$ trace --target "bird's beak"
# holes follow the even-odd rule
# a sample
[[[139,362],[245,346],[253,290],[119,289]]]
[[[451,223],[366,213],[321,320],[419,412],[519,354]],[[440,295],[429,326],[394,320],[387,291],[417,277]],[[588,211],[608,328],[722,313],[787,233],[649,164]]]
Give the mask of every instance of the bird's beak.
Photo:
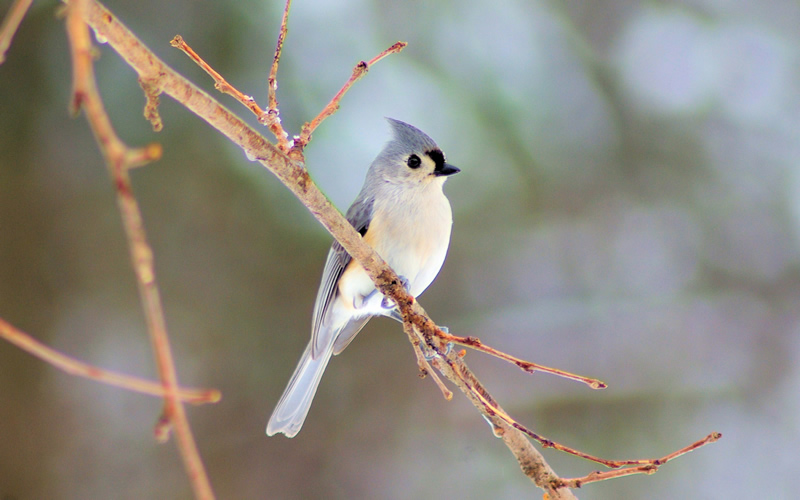
[[[461,171],[459,168],[451,164],[443,163],[440,168],[436,168],[434,171],[434,175],[439,176],[449,176],[457,173]]]

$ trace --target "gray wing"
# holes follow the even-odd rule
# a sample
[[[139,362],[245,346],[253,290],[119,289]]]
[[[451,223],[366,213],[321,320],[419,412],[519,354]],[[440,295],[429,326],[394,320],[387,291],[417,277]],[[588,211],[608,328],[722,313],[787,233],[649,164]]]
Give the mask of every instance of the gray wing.
[[[316,360],[324,351],[334,343],[339,334],[340,330],[334,331],[325,325],[329,309],[338,292],[338,281],[352,258],[337,241],[334,241],[328,254],[316,300],[312,317],[311,357]],[[367,230],[372,217],[373,202],[372,198],[362,200],[360,196],[348,210],[346,218],[355,229],[363,236]],[[350,321],[342,330],[346,330],[353,336],[361,329],[369,317]],[[350,332],[357,321],[360,325],[354,332]],[[342,350],[338,349],[337,354]]]
[[[335,341],[333,349],[333,354],[338,355],[344,350],[371,318],[370,315],[350,320],[344,328],[342,328]]]

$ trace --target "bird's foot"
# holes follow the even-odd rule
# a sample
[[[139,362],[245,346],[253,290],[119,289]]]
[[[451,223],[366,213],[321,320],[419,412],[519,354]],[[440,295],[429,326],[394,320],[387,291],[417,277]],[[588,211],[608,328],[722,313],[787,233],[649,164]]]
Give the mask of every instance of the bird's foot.
[[[437,352],[433,350],[429,350],[424,354],[425,360],[430,361],[440,355]],[[447,342],[445,350],[443,357],[448,357],[452,351],[454,346],[453,342]]]

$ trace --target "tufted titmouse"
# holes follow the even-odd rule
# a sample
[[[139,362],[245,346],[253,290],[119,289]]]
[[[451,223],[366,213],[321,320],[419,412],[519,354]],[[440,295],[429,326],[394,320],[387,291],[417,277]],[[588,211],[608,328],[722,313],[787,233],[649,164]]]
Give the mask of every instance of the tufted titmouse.
[[[416,128],[398,120],[388,119],[395,135],[371,164],[361,191],[347,212],[347,219],[366,241],[396,272],[411,295],[416,297],[430,285],[442,266],[449,244],[452,221],[450,204],[443,192],[443,185],[447,177],[460,171],[457,167],[446,163],[444,154],[431,138]],[[266,429],[268,435],[282,433],[291,438],[300,431],[324,371],[332,355],[341,353],[372,316],[382,315],[400,320],[396,307],[379,293],[365,270],[335,241],[329,252],[314,307],[311,338],[286,389],[272,414]]]

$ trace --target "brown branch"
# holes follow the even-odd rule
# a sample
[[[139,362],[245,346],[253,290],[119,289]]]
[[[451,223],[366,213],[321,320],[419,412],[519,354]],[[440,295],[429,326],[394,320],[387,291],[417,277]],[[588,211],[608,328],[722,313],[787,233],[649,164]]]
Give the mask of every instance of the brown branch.
[[[533,482],[546,493],[546,498],[553,500],[569,500],[575,498],[572,491],[559,483],[560,479],[545,460],[539,451],[534,448],[529,439],[514,426],[507,422],[512,421],[464,363],[462,354],[447,354],[441,351],[442,344],[436,344],[430,336],[426,335],[421,324],[429,320],[426,315],[411,319],[415,329],[426,341],[428,348],[437,353],[433,361],[435,367],[459,388],[492,426],[495,436],[501,438],[517,460],[523,473]]]
[[[572,500],[576,498],[571,490],[558,484],[559,478],[543,457],[533,446],[531,442],[524,435],[501,423],[498,427],[492,421],[495,435],[500,438],[516,458],[522,471],[532,482],[545,491],[547,500]]]
[[[266,121],[266,114],[258,105],[253,97],[244,94],[230,84],[195,52],[183,39],[180,35],[176,35],[170,42],[171,46],[177,48],[182,51],[188,56],[210,76],[215,82],[215,88],[221,92],[230,95],[255,114],[258,119],[262,123]]]
[[[287,23],[291,0],[287,0],[284,11],[278,39],[268,81],[268,107],[266,111],[262,110],[253,97],[241,92],[230,84],[192,49],[185,42],[180,35],[176,35],[170,43],[174,47],[183,51],[215,81],[215,88],[221,92],[232,96],[256,115],[260,123],[267,125],[277,140],[277,146],[280,151],[286,153],[295,161],[303,162],[303,150],[308,143],[314,130],[327,118],[339,109],[341,99],[354,83],[366,74],[372,65],[391,54],[399,52],[406,46],[407,42],[397,42],[373,58],[369,61],[362,61],[356,65],[350,78],[316,117],[302,127],[301,134],[295,138],[290,148],[288,135],[281,125],[276,94],[277,86],[276,77],[284,40],[288,30]]]
[[[4,19],[0,29],[0,65],[5,61],[7,51],[19,26],[24,18],[33,0],[15,0]]]
[[[532,374],[538,371],[555,375],[564,378],[584,383],[594,389],[604,389],[608,385],[599,380],[575,374],[558,369],[526,361],[513,356],[486,345],[479,339],[474,337],[458,337],[442,331],[440,328],[436,335],[445,341],[464,346],[477,350],[507,361],[516,365],[522,370]]]
[[[397,276],[368,245],[311,181],[302,163],[302,150],[315,126],[338,107],[338,100],[352,82],[348,83],[317,118],[305,127],[305,141],[295,145],[294,155],[290,158],[205,93],[166,66],[138,41],[118,20],[96,1],[92,0],[87,20],[129,64],[143,78],[158,79],[160,89],[195,113],[243,149],[248,158],[254,158],[271,171],[309,210],[355,260],[362,266],[381,292],[397,303],[406,324],[411,324],[426,348],[435,352],[432,365],[460,388],[463,392],[492,424],[519,462],[525,473],[552,498],[573,498],[571,491],[558,483],[555,475],[521,429],[508,423],[509,418],[483,388],[461,358],[444,352],[445,341],[436,335],[438,328],[414,299],[406,292]],[[356,68],[352,81],[362,75],[368,62]]]
[[[418,303],[412,299],[398,303],[405,322],[411,322],[428,349],[436,354],[435,366],[450,380],[457,384],[462,391],[492,424],[496,430],[510,427],[537,441],[545,448],[550,448],[614,468],[636,465],[625,472],[615,471],[608,473],[593,473],[595,478],[591,482],[634,474],[655,472],[658,467],[668,461],[719,439],[721,434],[715,432],[703,439],[659,459],[646,459],[614,461],[600,458],[561,444],[537,434],[515,420],[506,413],[483,387],[463,361],[463,353],[455,356],[447,352],[446,343],[451,341],[453,336],[446,334],[436,325],[430,319]],[[546,489],[546,484],[539,481],[545,479],[558,488],[566,486],[555,476],[532,474],[523,465],[522,457],[515,455],[526,473],[539,487]],[[514,451],[507,441],[506,445]],[[393,283],[387,290],[394,287]]]
[[[556,485],[560,487],[578,488],[585,484],[636,474],[651,474],[656,472],[660,466],[676,458],[706,445],[717,441],[722,437],[722,433],[714,432],[702,439],[683,448],[658,459],[653,459],[648,464],[608,471],[595,471],[581,478],[563,479],[556,480]]]
[[[462,339],[445,333],[432,321],[416,302],[408,301],[400,304],[404,320],[414,323],[427,347],[436,354],[439,362],[437,366],[446,366],[455,378],[461,382],[464,391],[468,392],[477,408],[498,427],[502,423],[514,428],[540,443],[544,447],[553,449],[613,468],[618,468],[629,465],[656,466],[699,447],[717,440],[722,434],[713,433],[703,440],[698,441],[661,459],[611,460],[604,459],[561,444],[537,434],[512,418],[498,405],[463,362],[463,355],[453,356],[447,352],[446,343]],[[412,310],[407,313],[402,309],[410,307],[419,309],[419,315]],[[710,440],[713,435],[718,437]],[[452,377],[448,376],[449,379],[455,381]]]
[[[449,401],[453,398],[453,393],[446,387],[434,370],[433,371],[427,358],[421,346],[421,337],[416,331],[411,323],[405,322],[403,324],[404,330],[408,336],[413,348],[417,361],[420,372],[420,377],[423,378],[430,375],[434,382],[442,393],[444,398]]]
[[[288,140],[288,134],[281,125],[276,94],[277,88],[277,71],[284,40],[288,30],[287,23],[291,0],[286,1],[277,43],[268,81],[268,106],[267,110],[262,110],[253,97],[241,92],[229,83],[194,51],[183,39],[180,35],[176,35],[170,43],[174,47],[180,49],[208,74],[215,80],[215,88],[221,92],[230,95],[255,114],[259,122],[267,126],[276,138],[278,147],[283,153],[288,153],[290,149],[290,144]]]
[[[132,391],[159,397],[165,396],[165,390],[160,384],[136,377],[122,374],[96,367],[74,359],[43,344],[0,318],[0,337],[41,360],[71,375],[82,377],[102,383]],[[188,403],[196,404],[217,403],[221,398],[221,394],[218,390],[210,389],[189,389],[179,388],[178,398]]]
[[[482,403],[482,409],[491,416],[500,418],[505,423],[527,435],[538,442],[545,448],[550,448],[616,469],[626,466],[638,466],[645,471],[661,465],[667,461],[684,454],[706,444],[716,441],[722,435],[718,433],[712,433],[707,437],[670,454],[663,458],[657,459],[613,460],[604,459],[564,445],[544,437],[532,431],[515,420],[499,408],[495,402],[488,397],[485,391],[472,388],[475,392],[478,400]],[[715,435],[716,439],[708,439]],[[460,370],[455,371],[461,376]]]
[[[407,46],[406,42],[398,41],[369,61],[361,61],[354,68],[351,76],[343,86],[319,114],[310,122],[304,124],[302,128],[300,136],[295,138],[293,147],[289,154],[293,159],[302,158],[302,152],[310,140],[311,135],[324,120],[339,109],[341,99],[354,83],[364,76],[369,71],[370,67],[384,58],[391,54],[400,52]]]
[[[160,102],[159,95],[158,84],[157,80],[139,78],[139,83],[146,97],[146,102],[144,110],[144,116],[151,124],[154,132],[158,132],[162,130],[163,126],[162,120],[159,113],[158,108]]]
[[[278,87],[277,78],[278,67],[285,38],[288,32],[288,17],[291,4],[291,0],[287,0],[285,5],[275,51],[268,79],[268,102],[267,117],[265,123],[270,129],[277,140],[279,149],[284,152],[288,152],[290,148],[290,144],[288,140],[288,135],[281,124],[276,92]]]
[[[285,38],[288,32],[288,16],[291,4],[291,0],[287,0],[285,5],[275,51],[268,79],[268,107],[269,111],[278,114],[278,105],[276,93],[277,89],[277,72],[280,59]]]
[[[72,110],[76,112],[83,107],[88,121],[106,161],[116,189],[117,199],[130,249],[133,266],[162,384],[165,394],[162,420],[169,422],[175,429],[180,452],[196,496],[203,499],[213,499],[214,495],[189,425],[183,405],[180,399],[176,370],[170,347],[153,264],[153,253],[146,239],[141,214],[130,183],[129,169],[144,162],[157,159],[162,151],[158,146],[129,150],[116,134],[106,113],[96,85],[91,56],[91,44],[88,28],[84,20],[88,13],[96,9],[86,0],[72,0],[68,2],[67,29],[72,55],[74,69]],[[164,426],[158,425],[156,429],[160,437],[164,437]],[[149,75],[148,83],[157,81],[157,75]]]

